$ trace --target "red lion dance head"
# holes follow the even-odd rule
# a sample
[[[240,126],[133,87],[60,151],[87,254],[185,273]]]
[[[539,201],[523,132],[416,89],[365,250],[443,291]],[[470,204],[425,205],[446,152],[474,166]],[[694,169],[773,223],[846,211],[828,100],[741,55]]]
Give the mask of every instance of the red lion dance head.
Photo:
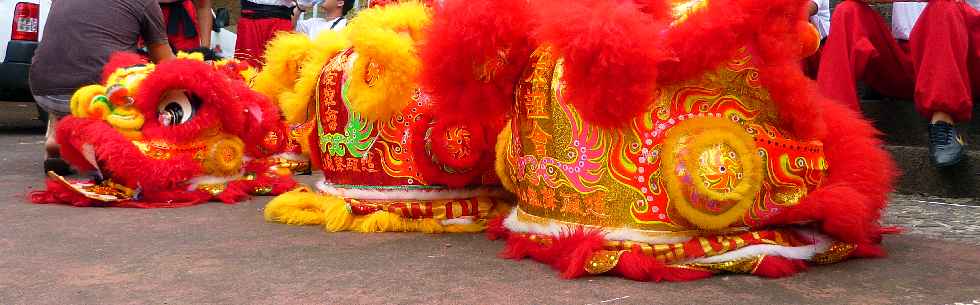
[[[186,56],[156,65],[147,63],[134,54],[114,54],[104,69],[104,84],[83,87],[74,94],[71,101],[72,114],[57,124],[57,138],[63,158],[81,172],[94,173],[94,181],[73,181],[49,172],[48,190],[32,193],[32,201],[39,203],[60,203],[78,206],[175,207],[196,204],[215,199],[229,203],[243,200],[250,194],[271,194],[283,192],[295,184],[288,172],[279,170],[263,159],[282,149],[284,137],[279,137],[284,129],[278,109],[262,95],[249,89],[244,82],[239,64],[232,62],[209,63]]]

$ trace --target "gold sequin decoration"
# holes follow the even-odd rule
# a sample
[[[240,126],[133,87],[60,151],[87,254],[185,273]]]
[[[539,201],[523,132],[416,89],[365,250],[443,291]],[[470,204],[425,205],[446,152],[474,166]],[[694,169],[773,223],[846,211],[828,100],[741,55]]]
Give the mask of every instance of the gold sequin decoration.
[[[262,196],[269,195],[273,192],[271,187],[264,186],[262,187],[256,187],[253,191],[253,195],[257,195]]]
[[[681,265],[683,267],[689,267],[697,269],[708,270],[716,272],[726,272],[744,274],[750,274],[754,272],[764,257],[764,255],[760,255],[743,259],[716,263],[693,263]]]
[[[601,274],[610,271],[618,264],[620,257],[625,251],[611,251],[602,250],[594,252],[584,268],[589,274]]]
[[[827,250],[812,257],[810,261],[817,264],[829,264],[839,262],[848,257],[857,247],[856,245],[847,243],[838,242],[834,242]]]
[[[225,190],[226,186],[225,184],[202,184],[197,187],[198,190],[206,191],[213,196],[216,196],[221,193]]]

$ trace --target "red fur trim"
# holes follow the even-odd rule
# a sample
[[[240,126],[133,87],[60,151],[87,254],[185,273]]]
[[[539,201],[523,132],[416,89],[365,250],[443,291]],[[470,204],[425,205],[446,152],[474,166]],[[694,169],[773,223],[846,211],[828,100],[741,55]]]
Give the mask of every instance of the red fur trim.
[[[190,206],[205,203],[211,199],[211,195],[207,192],[201,191],[171,190],[167,191],[145,192],[139,201],[129,201],[116,204],[117,207],[140,208],[174,208]]]
[[[777,256],[765,255],[752,274],[754,275],[771,278],[778,278],[790,276],[805,270],[807,269],[807,263],[803,260],[793,259]]]
[[[526,67],[532,48],[527,36],[530,31],[529,5],[526,1],[469,0],[446,1],[436,9],[428,30],[427,41],[420,54],[424,63],[420,83],[431,93],[440,117],[472,120],[476,122],[490,122],[500,120],[513,108],[514,86]],[[489,82],[478,80],[477,71],[487,63],[495,62],[501,57],[505,60]]]
[[[700,270],[668,266],[652,257],[642,254],[638,248],[632,251],[623,253],[620,257],[619,262],[612,271],[629,279],[639,281],[651,281],[655,282],[668,281],[672,282],[691,281],[706,278],[712,276],[713,272],[704,270]]]
[[[200,61],[185,59],[177,59],[158,64],[153,72],[147,76],[141,84],[135,97],[135,104],[143,114],[156,114],[160,98],[167,90],[184,89],[202,99],[202,104],[191,120],[184,124],[166,127],[160,124],[154,115],[147,117],[142,131],[147,138],[165,139],[175,143],[183,143],[200,137],[206,130],[220,126],[225,132],[235,135],[244,135],[246,130],[246,103],[239,100],[239,95],[243,93],[242,86],[233,86],[229,79],[212,66]]]
[[[138,54],[129,52],[114,52],[109,57],[108,61],[103,67],[101,75],[101,79],[103,83],[107,81],[108,77],[114,72],[119,69],[134,66],[147,64],[148,63],[147,59]]]
[[[859,244],[855,250],[848,257],[855,258],[877,258],[886,256],[884,249],[880,245],[868,244]]]
[[[231,79],[245,82],[249,81],[240,73],[246,70],[251,67],[248,63],[236,60],[230,60],[221,65],[217,68],[228,77]]]
[[[486,235],[489,240],[495,240],[508,238],[511,232],[503,226],[503,222],[507,215],[502,215],[491,219],[487,221]]]
[[[580,228],[572,232],[567,232],[556,238],[548,245],[542,245],[521,235],[512,235],[508,238],[505,249],[501,256],[506,258],[517,259],[528,257],[549,265],[560,272],[563,278],[572,278],[579,277],[585,274],[584,265],[596,250],[602,250],[604,239],[599,231],[587,231]]]
[[[173,208],[189,206],[207,202],[211,196],[204,192],[169,191],[167,192],[144,192],[139,201],[104,202],[87,198],[52,179],[46,180],[46,190],[42,191],[34,191],[29,194],[31,202],[39,204],[63,204],[78,207],[111,207],[134,208]]]
[[[820,106],[824,111],[822,118],[830,129],[840,131],[823,139],[825,156],[829,167],[827,175],[819,188],[807,195],[799,205],[786,209],[771,219],[769,224],[788,224],[813,220],[821,221],[821,230],[836,239],[861,245],[877,243],[882,232],[877,226],[881,211],[885,206],[896,175],[896,167],[890,156],[882,147],[881,141],[876,138],[878,132],[858,114],[840,103],[820,98]]]
[[[215,198],[226,204],[230,204],[242,201],[249,199],[250,196],[248,192],[250,190],[247,182],[243,181],[234,181],[229,183],[225,189],[225,190],[218,194]]]
[[[282,119],[278,108],[264,95],[250,89],[241,82],[234,81],[230,83],[233,91],[238,93],[236,97],[245,109],[245,119],[243,131],[239,136],[243,141],[249,156],[259,158],[265,157],[283,151],[288,140],[288,127]],[[280,135],[276,143],[268,145],[265,140],[270,133],[276,133]]]
[[[658,64],[666,60],[661,32],[665,30],[669,20],[654,20],[631,2],[613,1],[547,1],[535,4],[537,18],[542,23],[536,32],[535,38],[553,45],[556,51],[565,61],[563,79],[567,85],[564,95],[568,102],[575,106],[581,116],[587,121],[603,127],[618,127],[628,125],[633,118],[648,110],[657,86]],[[667,6],[660,6],[652,15],[666,15]],[[647,6],[646,10],[653,10],[655,6]]]
[[[165,160],[159,160],[148,158],[141,153],[132,143],[103,121],[88,119],[84,119],[70,116],[63,119],[57,126],[57,135],[63,158],[78,169],[92,169],[87,160],[81,156],[82,147],[89,143],[94,150],[97,162],[104,174],[112,178],[116,182],[132,188],[140,187],[147,192],[178,189],[184,188],[183,183],[195,176],[202,171],[200,165],[188,156],[175,156],[171,159]]]

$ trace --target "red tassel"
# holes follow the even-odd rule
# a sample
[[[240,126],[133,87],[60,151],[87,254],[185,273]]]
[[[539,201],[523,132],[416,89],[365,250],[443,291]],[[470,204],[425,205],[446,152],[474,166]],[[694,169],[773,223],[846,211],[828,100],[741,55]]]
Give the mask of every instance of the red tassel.
[[[753,272],[754,275],[772,278],[778,278],[790,276],[805,270],[807,269],[807,265],[805,261],[796,259],[791,259],[778,256],[772,256],[766,255]]]
[[[618,265],[612,271],[629,279],[639,281],[649,281],[656,282],[667,281],[674,282],[691,281],[706,278],[714,275],[710,271],[685,268],[672,267],[666,265],[652,257],[634,251],[621,254]]]

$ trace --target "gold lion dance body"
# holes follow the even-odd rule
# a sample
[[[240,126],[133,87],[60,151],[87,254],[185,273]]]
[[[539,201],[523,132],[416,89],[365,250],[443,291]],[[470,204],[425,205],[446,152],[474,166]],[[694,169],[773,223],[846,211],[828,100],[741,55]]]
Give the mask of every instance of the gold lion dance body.
[[[322,225],[329,231],[384,232],[388,231],[451,232],[478,232],[484,229],[487,218],[498,215],[508,207],[502,198],[507,196],[492,171],[492,146],[485,146],[486,138],[494,138],[493,129],[476,124],[450,124],[440,121],[440,115],[433,112],[430,97],[416,83],[421,64],[416,50],[430,19],[430,9],[423,4],[409,2],[378,7],[360,12],[341,33],[328,32],[311,41],[299,34],[283,34],[271,42],[266,56],[268,63],[255,79],[256,89],[277,100],[289,123],[307,128],[299,138],[314,167],[322,171],[324,179],[316,184],[315,190],[301,190],[281,195],[269,203],[265,210],[267,220],[299,225]]]
[[[489,226],[490,237],[507,239],[506,257],[529,257],[552,265],[566,277],[610,273],[638,280],[693,280],[723,271],[776,277],[793,274],[811,264],[833,263],[851,257],[882,256],[878,218],[894,178],[892,162],[874,137],[876,131],[856,113],[816,94],[797,66],[798,60],[815,50],[818,38],[803,16],[804,0],[766,1],[742,0],[660,1],[588,3],[581,1],[448,1],[436,13],[423,54],[422,86],[431,89],[437,112],[450,121],[489,122],[509,120],[496,140],[496,170],[504,186],[518,197],[516,209]]]

